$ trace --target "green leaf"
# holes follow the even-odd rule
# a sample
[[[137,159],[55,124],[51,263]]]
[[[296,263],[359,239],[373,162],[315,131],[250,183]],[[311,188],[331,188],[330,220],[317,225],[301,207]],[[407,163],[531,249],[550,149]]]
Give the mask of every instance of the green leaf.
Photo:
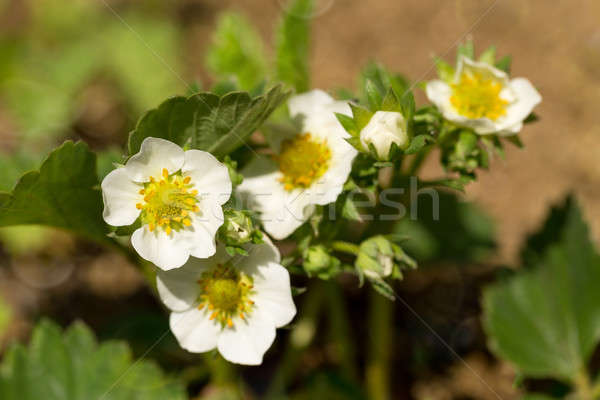
[[[402,113],[407,122],[411,121],[415,112],[415,102],[413,94],[411,91],[407,91],[401,96],[400,103],[402,109]]]
[[[396,295],[392,287],[382,279],[371,279],[369,281],[374,289],[381,295],[385,297],[391,301],[395,301],[396,299]]]
[[[250,90],[260,83],[267,75],[266,57],[262,40],[254,28],[243,16],[233,13],[224,13],[218,20],[211,44],[207,51],[206,62],[209,71],[220,80],[234,75],[242,90]]]
[[[495,64],[496,48],[496,47],[492,45],[482,53],[480,54],[479,61],[487,63],[493,66]]]
[[[109,240],[106,236],[108,229],[102,218],[103,201],[100,191],[97,187],[99,183],[96,171],[96,156],[89,149],[85,143],[68,141],[51,153],[41,166],[40,170],[27,173],[23,175],[11,193],[0,192],[0,226],[24,225],[28,224],[46,225],[70,230],[88,238],[104,242]]]
[[[365,66],[361,72],[361,83],[360,87],[365,88],[367,81],[371,81],[375,86],[381,95],[384,96],[391,87],[394,92],[400,96],[409,88],[409,83],[402,75],[390,73],[382,66],[374,62],[370,62]],[[363,99],[367,100],[366,93],[363,93]]]
[[[349,102],[353,115],[355,125],[359,133],[369,122],[372,117],[374,113],[359,105],[354,104]]]
[[[475,57],[474,45],[473,41],[470,39],[465,42],[460,44],[459,45],[457,51],[458,56],[462,56],[461,55],[473,60]]]
[[[525,119],[523,122],[525,124],[536,122],[540,119],[538,115],[534,112],[531,112]]]
[[[498,60],[495,65],[498,69],[502,70],[508,74],[510,74],[511,65],[512,57],[507,55]]]
[[[541,228],[536,232],[528,236],[526,241],[523,246],[520,253],[521,261],[524,266],[533,266],[539,263],[547,249],[551,246],[561,241],[565,240],[566,225],[570,222],[569,217],[572,209],[576,207],[575,200],[572,195],[569,195],[562,204],[551,208]]]
[[[133,364],[130,349],[123,342],[108,342],[98,345],[91,331],[81,323],[74,323],[64,334],[54,322],[43,320],[34,330],[28,350],[16,344],[9,349],[0,367],[0,393],[2,400],[71,400],[92,399],[119,400],[183,400],[187,398],[184,387],[178,382],[166,378],[162,372],[153,362],[142,360]]]
[[[588,228],[576,203],[571,201],[566,212],[566,218],[560,241],[548,247],[536,268],[531,270],[522,270],[511,279],[490,286],[484,292],[485,327],[491,341],[490,345],[497,355],[512,362],[526,375],[533,377],[545,377],[574,382],[584,369],[600,339],[600,291],[596,290],[600,282],[600,257],[589,237]]]
[[[361,133],[358,131],[353,118],[341,113],[335,113],[337,119],[347,132],[352,136],[357,136]]]
[[[435,57],[434,60],[436,67],[438,75],[440,79],[446,82],[451,82],[454,78],[455,70],[452,66],[442,59],[438,57]]]
[[[381,106],[381,110],[384,111],[398,112],[402,112],[402,108],[401,103],[394,89],[393,88],[389,88],[382,102]]]
[[[343,201],[342,213],[342,217],[350,220],[357,221],[362,221],[362,218],[360,212],[357,207],[353,200],[347,195]]]
[[[365,85],[365,90],[370,108],[373,111],[380,110],[383,99],[383,93],[377,87],[371,80],[366,80]]]
[[[299,93],[306,91],[310,88],[308,53],[309,53],[310,37],[310,21],[313,8],[313,0],[293,0],[288,7],[284,8],[284,14],[277,30],[276,35],[276,75],[277,79],[289,84]]]
[[[408,147],[404,151],[405,154],[414,154],[418,152],[422,149],[427,145],[434,142],[434,138],[429,135],[419,135],[412,138],[410,143]]]
[[[143,140],[148,137],[157,137],[169,140],[181,146],[188,145],[192,148],[208,151],[218,157],[223,157],[242,145],[247,137],[254,132],[287,97],[289,92],[283,91],[281,85],[276,85],[265,94],[252,98],[247,92],[233,92],[220,97],[214,94],[206,92],[200,93],[188,98],[178,97],[172,98],[164,102],[156,109],[150,111],[143,116],[129,138],[129,149],[130,155],[138,152]]]

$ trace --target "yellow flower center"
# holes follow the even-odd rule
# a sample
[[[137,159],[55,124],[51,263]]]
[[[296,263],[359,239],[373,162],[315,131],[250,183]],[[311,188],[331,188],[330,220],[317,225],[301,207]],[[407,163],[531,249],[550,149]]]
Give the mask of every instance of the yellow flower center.
[[[211,314],[209,319],[218,321],[223,328],[228,327],[234,327],[233,318],[237,316],[245,320],[252,310],[254,303],[249,297],[254,294],[253,287],[253,280],[244,273],[229,265],[218,264],[215,268],[202,274],[200,280],[198,280],[201,290],[199,297],[199,302],[198,309],[202,310],[206,307]]]
[[[485,117],[495,120],[506,114],[506,107],[508,101],[500,97],[500,93],[503,88],[502,83],[498,81],[478,73],[469,71],[470,72],[463,72],[458,83],[452,84],[452,94],[450,98],[451,103],[460,115],[473,119]]]
[[[283,141],[280,154],[276,158],[280,170],[283,174],[280,180],[286,190],[290,191],[296,188],[306,188],[310,186],[327,171],[331,157],[331,151],[326,141],[320,141],[311,137],[310,133],[296,135],[294,138]]]
[[[141,220],[143,225],[148,225],[150,231],[154,231],[157,228],[162,229],[169,236],[173,230],[178,231],[191,224],[191,220],[189,217],[189,212],[199,212],[197,194],[197,190],[190,190],[193,187],[190,176],[184,178],[180,172],[170,175],[165,168],[159,180],[151,176],[149,182],[144,183],[144,188],[140,190],[140,194],[144,195],[143,202],[136,204],[136,207],[141,210]]]

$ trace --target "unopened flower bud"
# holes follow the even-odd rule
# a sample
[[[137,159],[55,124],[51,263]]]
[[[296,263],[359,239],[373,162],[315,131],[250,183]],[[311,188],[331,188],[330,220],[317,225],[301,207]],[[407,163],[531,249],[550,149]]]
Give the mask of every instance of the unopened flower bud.
[[[377,111],[371,118],[368,124],[364,127],[360,133],[360,138],[361,142],[365,148],[369,148],[369,144],[373,144],[379,159],[387,159],[393,142],[401,149],[406,148],[409,144],[409,137],[407,132],[405,119],[401,113],[397,112]]]

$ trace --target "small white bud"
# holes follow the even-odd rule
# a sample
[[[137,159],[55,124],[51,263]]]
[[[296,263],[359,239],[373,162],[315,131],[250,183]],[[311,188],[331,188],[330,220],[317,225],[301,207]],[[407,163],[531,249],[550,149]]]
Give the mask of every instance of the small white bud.
[[[369,144],[373,144],[379,158],[383,159],[387,159],[392,143],[396,143],[400,149],[406,148],[409,143],[409,138],[406,129],[406,123],[402,114],[398,112],[377,111],[372,117],[368,124],[364,127],[360,133],[360,138],[361,142],[365,148],[369,149]]]

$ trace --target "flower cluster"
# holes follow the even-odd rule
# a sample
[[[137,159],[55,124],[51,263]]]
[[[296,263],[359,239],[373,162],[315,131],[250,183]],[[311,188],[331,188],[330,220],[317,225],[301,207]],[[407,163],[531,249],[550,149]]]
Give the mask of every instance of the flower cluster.
[[[264,125],[261,130],[268,145],[253,157],[242,157],[234,161],[232,154],[220,155],[222,162],[209,152],[197,149],[185,149],[168,140],[148,136],[141,143],[140,150],[103,180],[104,218],[109,225],[132,227],[131,244],[141,257],[157,266],[157,286],[160,297],[171,313],[170,326],[181,346],[191,352],[204,352],[217,348],[224,358],[234,363],[259,364],[274,339],[276,329],[289,323],[296,313],[288,270],[283,267],[279,250],[262,231],[278,241],[293,236],[296,243],[291,259],[301,263],[307,275],[327,279],[348,269],[336,254],[345,253],[355,257],[355,273],[389,298],[394,300],[393,289],[384,280],[402,278],[402,270],[416,267],[414,260],[400,247],[399,240],[376,229],[358,245],[336,240],[349,225],[328,217],[339,215],[346,220],[364,222],[350,194],[354,191],[375,198],[385,186],[401,186],[404,179],[413,174],[433,146],[440,146],[443,167],[463,178],[473,176],[475,169],[487,166],[487,145],[498,148],[504,136],[513,141],[541,98],[533,86],[524,78],[509,79],[508,73],[495,66],[489,55],[478,61],[461,54],[455,69],[442,62],[441,79],[424,84],[425,92],[433,106],[416,109],[412,93],[404,80],[381,69],[367,79],[363,94],[350,101],[336,100],[323,90],[313,90],[291,97],[287,103],[288,116],[272,123],[282,129]],[[381,183],[380,168],[388,167],[393,177],[386,185]],[[413,155],[411,167],[404,173],[402,162]],[[458,183],[448,179],[438,181],[455,188]],[[385,203],[376,201],[377,210],[385,210]],[[241,208],[232,193],[246,202]],[[238,173],[237,162],[243,163]]]

